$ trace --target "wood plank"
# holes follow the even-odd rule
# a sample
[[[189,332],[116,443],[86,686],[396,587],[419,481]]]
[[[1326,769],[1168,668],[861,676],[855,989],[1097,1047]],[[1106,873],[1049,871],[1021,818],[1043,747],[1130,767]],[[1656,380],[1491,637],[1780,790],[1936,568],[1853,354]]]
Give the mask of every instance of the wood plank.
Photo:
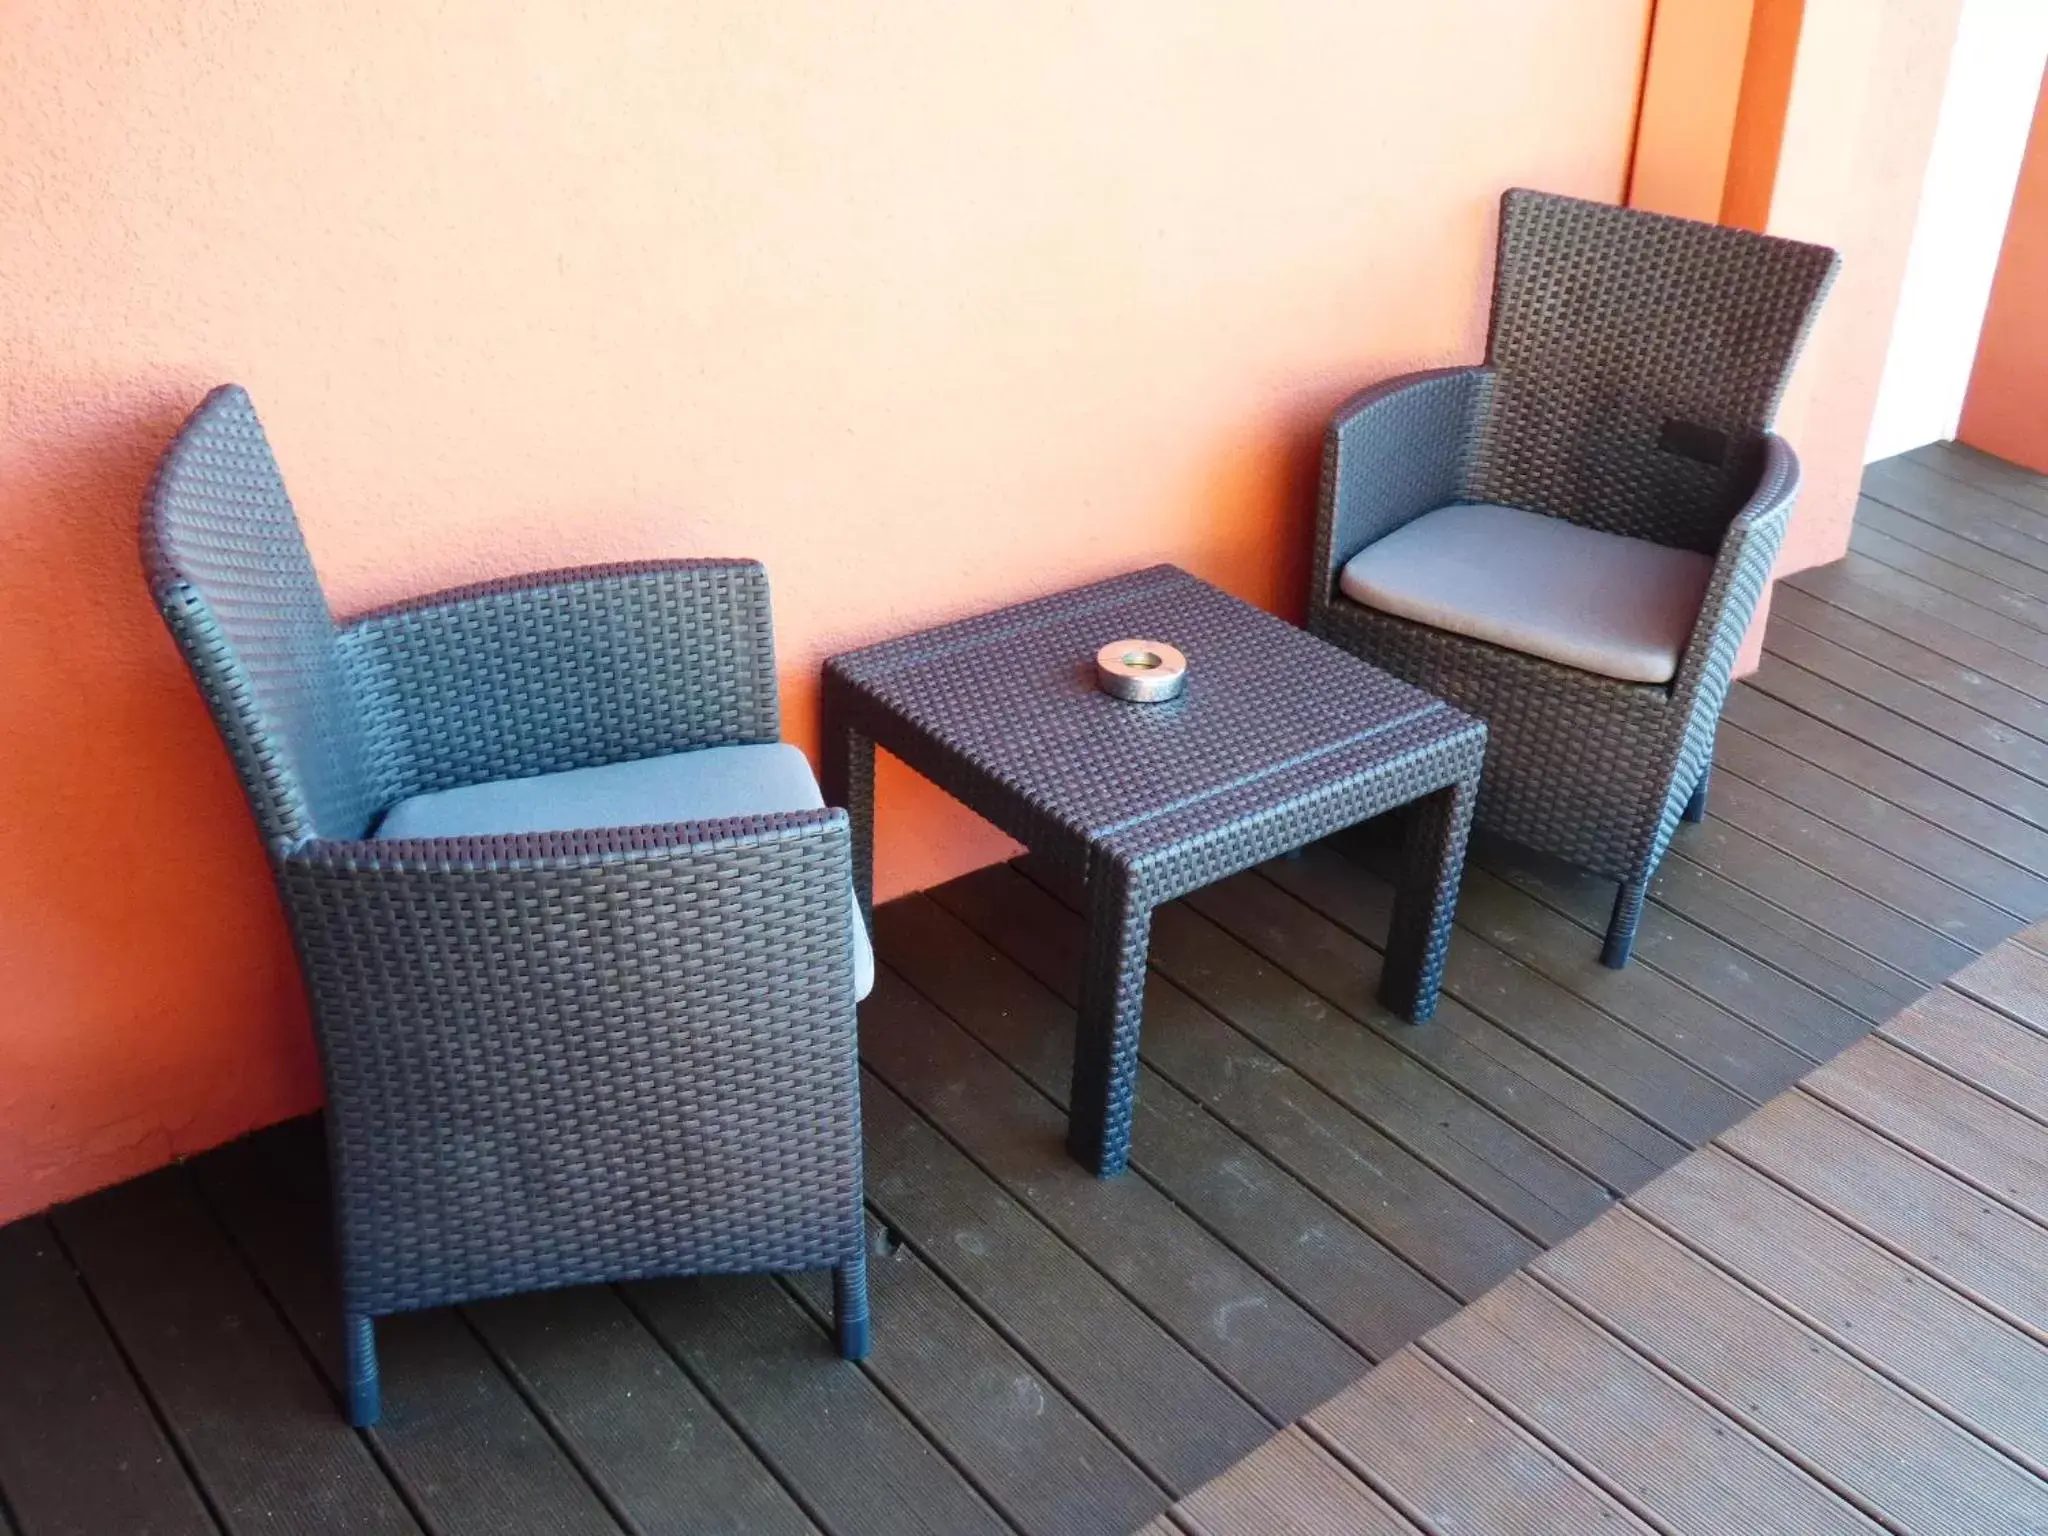
[[[783,1479],[818,1524],[836,1536],[997,1536],[1013,1529],[862,1369],[835,1358],[828,1336],[772,1277],[750,1276],[637,1282],[622,1288],[632,1308]],[[892,1325],[878,1318],[878,1337]]]
[[[1882,1038],[1939,1067],[2042,1124],[2048,1126],[2048,1037],[1954,990],[1943,987],[1881,1028]]]
[[[1582,928],[1480,869],[1469,870],[1460,891],[1459,922],[1499,952],[1664,1047],[1746,1097],[1760,1099],[1776,1092],[1816,1060],[1763,1027],[1682,986],[1654,966],[1633,966],[1618,972],[1599,964],[1598,948]],[[1361,838],[1350,844],[1350,857],[1337,857],[1324,850],[1307,850],[1299,859],[1276,861],[1262,871],[1268,879],[1323,907],[1341,922],[1359,911],[1350,893],[1360,886],[1355,861],[1364,859],[1381,881],[1388,898],[1400,865],[1393,849],[1368,849]]]
[[[1922,446],[1885,463],[1910,463],[1993,494],[1998,504],[1997,515],[2006,518],[2016,527],[2031,530],[2041,526],[2040,514],[2048,511],[2048,490],[2041,487],[2039,474],[1959,442],[1943,442]],[[1966,509],[1979,519],[1991,517],[1993,508],[1973,498]]]
[[[383,1417],[368,1436],[414,1506],[438,1532],[498,1531],[541,1520],[563,1531],[614,1531],[613,1516],[457,1311],[443,1309],[380,1319],[375,1328],[383,1378]],[[342,1381],[337,1283],[319,1122],[308,1117],[221,1148],[194,1166],[204,1195],[334,1391]]]
[[[1925,711],[1940,724],[1932,730],[1892,710],[1871,703],[1814,672],[1795,665],[1771,650],[1749,682],[1755,689],[1859,739],[2037,828],[2048,823],[2048,788],[1996,760],[1998,727],[1965,731],[1976,711],[1950,705],[1956,719],[1940,719],[1942,711]],[[2006,733],[2016,742],[2032,742],[2017,733]]]
[[[1635,949],[1644,973],[1670,978],[1685,994],[1726,1010],[1810,1060],[1824,1059],[1868,1030],[1868,1020],[1777,968],[1761,964],[1690,920],[1659,906],[1647,912]],[[1592,990],[1606,987],[1605,977],[1630,975],[1637,967],[1619,973],[1585,965],[1584,938],[1574,938],[1565,924],[1590,937],[1603,931],[1578,920],[1583,907],[1564,913],[1490,868],[1470,867],[1460,913],[1503,948],[1509,947],[1509,933],[1533,952],[1547,951],[1570,957],[1553,972],[1560,981],[1568,974]],[[1645,983],[1628,988],[1641,993],[1640,1003],[1681,1008],[1689,1015],[1697,1006],[1665,988]],[[1584,993],[1598,1003],[1598,990]]]
[[[1175,1506],[1174,1515],[1193,1536],[1416,1536],[1416,1528],[1298,1427],[1289,1427],[1230,1470]]]
[[[1802,1094],[1787,1094],[1720,1137],[1720,1145],[1837,1218],[2039,1338],[2048,1339],[2048,1271],[2041,1228],[1853,1120]]]
[[[2017,915],[1984,902],[1961,888],[1751,782],[1733,772],[1715,777],[1716,814],[1765,842],[1869,896],[1967,952],[1951,970],[2009,937],[2018,925]]]
[[[1500,949],[1606,1011],[1649,1033],[1651,1020],[1660,1020],[1688,1060],[1710,1064],[1715,1075],[1750,1096],[1767,1096],[1782,1077],[1798,1073],[1868,1027],[1859,1017],[1777,973],[1750,966],[1733,979],[1750,984],[1732,996],[1725,989],[1709,995],[1683,982],[1661,964],[1674,948],[1699,938],[1691,924],[1668,924],[1663,947],[1619,972],[1600,964],[1583,927],[1485,870],[1469,871],[1460,902],[1459,919]]]
[[[1486,1532],[1494,1536],[1535,1536],[1566,1531],[1648,1532],[1651,1528],[1561,1458],[1422,1353],[1411,1349],[1394,1356],[1359,1384],[1309,1415],[1307,1425],[1417,1524],[1430,1531]]]
[[[1537,1262],[1532,1272],[1757,1436],[1875,1516],[1917,1532],[1970,1536],[1989,1531],[2048,1530],[2048,1486],[1934,1410],[1682,1248],[1631,1212],[1619,1210]]]
[[[1168,983],[1148,986],[1141,1046],[1154,1069],[1455,1296],[1475,1296],[1539,1250],[1528,1238]],[[936,899],[1049,986],[1071,997],[1079,919],[1010,870],[969,875],[934,892]]]
[[[2035,511],[2029,510],[2017,496],[1997,494],[1994,490],[1902,456],[1865,467],[1861,494],[1946,532],[2041,570],[2048,571],[2048,523]]]
[[[1267,1050],[1372,1123],[1539,1242],[1556,1240],[1606,1208],[1612,1196],[1604,1185],[1477,1098],[1469,1095],[1393,1044],[1388,1032],[1410,1028],[1378,1008],[1364,1016],[1332,1010],[1327,1002],[1189,906],[1176,904],[1157,915],[1152,950],[1156,968]],[[1361,957],[1377,975],[1378,955],[1361,947]],[[1354,1027],[1370,1019],[1381,1027]]]
[[[0,1509],[12,1507],[20,1536],[121,1532],[144,1536],[198,1536],[218,1530],[46,1220],[29,1218],[0,1228],[0,1397]]]
[[[638,1533],[707,1536],[739,1530],[778,1536],[804,1536],[817,1530],[772,1474],[609,1287],[594,1286],[496,1299],[467,1309],[469,1319],[559,1441],[569,1448],[578,1466]]]
[[[1410,1049],[1421,1033],[1377,1005],[1379,954],[1289,900],[1250,881],[1251,891],[1282,903],[1285,921],[1319,926],[1311,943],[1343,950],[1341,996],[1319,995],[1272,958],[1181,902],[1155,913],[1150,957],[1157,972],[1525,1234],[1538,1241],[1554,1241],[1607,1207],[1608,1188],[1536,1133],[1491,1108],[1503,1097],[1475,1090],[1441,1072],[1437,1059]],[[1345,864],[1353,886],[1364,886],[1369,877]],[[1077,946],[1081,931],[1069,921],[1063,930]],[[1204,894],[1228,902],[1229,890],[1221,887]],[[1483,1056],[1469,1065],[1483,1072],[1493,1059]],[[1546,1094],[1531,1109],[1554,1104]]]
[[[2039,1477],[2048,1466],[2048,1421],[2040,1407],[2048,1398],[2048,1348],[2007,1324],[1724,1153],[1708,1148],[1637,1193],[1629,1206],[1644,1212],[1815,1331],[2027,1464]]]
[[[2048,867],[2048,832],[1898,756],[1761,691],[1748,688],[1732,691],[1717,753],[1734,747],[1734,731],[1765,743],[1918,818],[1914,828],[1940,828],[1944,837],[1927,839],[1945,849],[1962,840],[2021,871],[2025,882],[2040,881]],[[2017,883],[1987,866],[1966,866],[1952,860],[1953,868],[1971,868],[1986,887],[2020,903],[2031,899],[2031,883]],[[1879,735],[1887,743],[1898,739],[1886,730]]]
[[[1288,1422],[1362,1374],[1370,1362],[1144,1179],[1097,1180],[1065,1152],[1066,1114],[887,969],[880,972],[862,1016],[862,1057],[867,1066],[1017,1200],[1113,1279],[1118,1288],[1278,1423]]]
[[[1672,1136],[1689,1143],[1702,1140],[1743,1111],[1748,1100],[1660,1043],[1636,1032],[1476,937],[1462,933],[1452,944],[1444,978],[1447,996]],[[1377,956],[1356,936],[1341,932],[1255,874],[1222,881],[1189,898],[1189,906],[1240,936],[1321,995],[1351,1009],[1364,1010],[1377,984]]]
[[[1133,1143],[1133,1167],[1232,1246],[1372,1360],[1383,1358],[1446,1316],[1456,1307],[1450,1295],[1147,1066],[1141,1068]],[[882,959],[1064,1110],[1071,1078],[1073,1009],[925,895],[888,903],[876,912],[876,940]]]
[[[1326,984],[1344,1013],[1475,1100],[1484,1103],[1612,1191],[1632,1186],[1683,1153],[1682,1143],[1452,999],[1443,1000],[1431,1027],[1417,1030],[1368,1001],[1381,958],[1372,941],[1384,938],[1392,907],[1392,889],[1377,873],[1321,844],[1261,867],[1260,874],[1296,899],[1293,903],[1276,900],[1251,881],[1202,893],[1201,935],[1224,945],[1239,946],[1293,978],[1285,963],[1291,959]],[[1287,936],[1288,922],[1302,919],[1304,907],[1344,934],[1318,926],[1318,943],[1305,949]],[[1334,950],[1339,963],[1325,967],[1311,961],[1318,950]]]
[[[2048,599],[2048,570],[2027,559],[2018,558],[1960,532],[1952,532],[1941,523],[1913,515],[1872,496],[1867,488],[1858,503],[1857,521],[1864,526],[1958,568],[2039,600]],[[2041,544],[2022,535],[2014,542]]]
[[[872,1352],[863,1367],[1020,1531],[1040,1536],[1118,1536],[1165,1509],[1170,1497],[1067,1399],[1050,1377],[1036,1370],[906,1245],[888,1246],[883,1228],[870,1221],[870,1285],[878,1326]],[[784,1279],[824,1332],[832,1317],[832,1282],[824,1272],[810,1272]]]
[[[1689,830],[1681,855],[1826,932],[1841,935],[1852,948],[1930,987],[1975,957],[1977,951],[1889,907],[1880,900],[1754,836],[1717,815]]]
[[[1525,1276],[1515,1276],[1427,1337],[1420,1347],[1516,1418],[1593,1479],[1678,1530],[1705,1532],[1741,1530],[1875,1533],[1883,1528],[1808,1476],[1706,1401],[1685,1389]]]
[[[1803,1090],[1866,1123],[1925,1158],[2038,1221],[2048,1222],[2048,1130],[1943,1072],[1875,1038],[1858,1045],[1805,1079]]]
[[[1813,598],[1789,585],[1774,591],[1770,627],[1766,633],[1766,649],[1776,648],[1781,632],[1797,628],[2039,740],[2048,741],[2048,704],[1910,638],[1833,605]]]
[[[1875,730],[1867,739],[1884,748],[1897,727],[1889,717],[1902,718],[2008,768],[2035,785],[2048,784],[2048,744],[1969,703],[1965,703],[1865,659],[1823,637],[1789,623],[1767,635],[1767,650],[1773,657],[1822,678],[1864,703],[1835,706],[1853,710]]]
[[[1011,1341],[1142,1466],[1176,1495],[1190,1491],[1268,1438],[1276,1426],[1076,1252],[995,1184],[877,1077],[863,1073],[863,1106],[868,1132],[868,1187],[871,1207],[936,1271],[986,1315],[1000,1319]]]
[[[1859,501],[1859,514],[1852,529],[1851,548],[1857,554],[1875,560],[1974,605],[1986,615],[1994,615],[2009,624],[2008,638],[1999,642],[2039,660],[2048,653],[2041,643],[2044,632],[2048,632],[2048,603],[1914,547],[1879,531],[1863,514],[1863,503]],[[2022,641],[2022,632],[2030,632],[2034,638]]]
[[[1717,746],[1717,762],[1725,771],[1801,808],[1802,813],[1820,819],[1906,863],[1960,889],[2005,915],[1999,921],[2008,936],[2015,922],[2048,908],[2048,880],[1912,812],[1724,719]],[[1950,802],[1982,808],[1977,801],[1948,790]],[[2030,836],[2034,830],[2000,817]]]
[[[2002,666],[1993,674],[2035,693],[2037,689],[2015,679],[2031,674],[2037,680],[2041,668],[2048,665],[2048,637],[2027,624],[1993,612],[1909,572],[1878,561],[1853,550],[1833,565],[1798,572],[1784,579],[1807,593],[1863,611],[1852,599],[1858,594],[1872,594],[1983,641],[2028,665],[2025,669]],[[1936,632],[1901,624],[1900,631],[1919,638]],[[1942,645],[1945,654],[1955,654]]]
[[[1852,572],[1844,560],[1782,578],[1775,589],[1801,592],[1815,601],[1853,615],[1896,634],[2036,700],[2048,701],[2048,669],[1954,623],[1950,618],[1923,610],[1915,601],[1930,601],[1926,593],[1901,590],[1887,579],[1897,575],[1880,567]],[[1947,601],[1947,594],[1933,593],[1933,598]]]
[[[1805,1020],[1801,1039],[1810,1038],[1823,1058],[1859,1038],[1876,1021],[1925,990],[1920,984],[1684,858],[1684,836],[1660,866],[1637,936],[1636,955],[1708,996],[1744,1000],[1744,1016],[1761,1020],[1782,1013]],[[1614,897],[1613,884],[1553,859],[1480,837],[1469,865],[1573,921],[1597,941],[1608,923]],[[1816,1004],[1784,1000],[1785,989],[1820,1000]]]
[[[334,1399],[193,1191],[182,1169],[164,1170],[57,1210],[53,1222],[151,1396],[223,1525],[231,1532],[272,1531],[285,1510],[291,1532],[412,1532],[418,1528],[360,1437],[345,1425]]]
[[[1951,982],[1959,989],[2034,1029],[2048,1034],[2048,955],[2044,955],[2040,937],[2023,933],[2017,941],[1990,952],[1956,975]]]

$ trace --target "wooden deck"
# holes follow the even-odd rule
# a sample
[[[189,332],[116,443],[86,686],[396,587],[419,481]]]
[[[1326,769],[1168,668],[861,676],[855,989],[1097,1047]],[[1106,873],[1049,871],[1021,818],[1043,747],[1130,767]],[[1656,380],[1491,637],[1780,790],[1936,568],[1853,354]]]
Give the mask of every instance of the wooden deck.
[[[1982,1533],[2048,1532],[2048,923],[2008,942],[1389,1360],[1174,1509],[1157,1529],[1217,1536],[1597,1530],[1713,1536],[1732,1531]]]
[[[1132,1532],[1242,1460],[1311,1491],[1336,1475],[1315,1409],[1364,1380],[1412,1388],[1408,1420],[1463,1382],[1460,1364],[1403,1348],[1534,1260],[1543,1262],[1486,1306],[1560,1307],[1577,1283],[1569,1237],[2048,909],[2048,482],[1949,447],[1873,466],[1853,555],[1779,588],[1764,666],[1728,705],[1710,821],[1680,833],[1627,972],[1596,964],[1612,887],[1493,848],[1475,856],[1438,1019],[1413,1030],[1371,1003],[1390,898],[1372,831],[1217,886],[1158,915],[1133,1173],[1097,1184],[1060,1150],[1079,920],[1018,870],[989,870],[880,913],[881,981],[863,1012],[877,1347],[861,1369],[831,1359],[823,1277],[657,1283],[520,1298],[384,1323],[387,1419],[362,1436],[340,1424],[319,1138],[301,1122],[0,1231],[0,1536],[143,1531]],[[1902,1331],[1854,1268],[1824,1275],[1832,1310],[1785,1293],[1708,1296],[1711,1260],[1668,1239],[1691,1207],[1636,1207],[1612,1219],[1714,1301],[1824,1350],[1817,1327],[1855,1335],[1845,1359],[1888,1394],[1905,1367],[1868,1361]],[[1710,1182],[1658,1184],[1658,1201],[1754,1200],[1761,1221],[1846,1231],[1837,1197],[1791,1199],[1734,1143],[1691,1164]],[[1914,1305],[1968,1305],[2013,1332],[2041,1278],[1968,1232],[1969,1284],[1921,1282]],[[1952,1436],[1962,1468],[2038,1460],[2016,1403]],[[2012,1055],[1964,1074],[1998,1089],[2000,1123],[2041,1113],[2028,1058]],[[2046,1220],[2036,1183],[1981,1202],[2016,1242]],[[1773,1476],[1746,1423],[1701,1482]],[[1882,1062],[1946,1085],[1953,1077],[1908,1042],[1869,1047]],[[1869,1155],[1916,1168],[1918,1126],[1885,1124]],[[1530,1457],[1549,1445],[1514,1409],[1501,1408],[1503,1445]],[[1630,1390],[1666,1395],[1695,1365],[1664,1359]],[[1580,1328],[1574,1347],[1613,1352],[1615,1335]],[[1944,1163],[1942,1191],[1972,1186]]]

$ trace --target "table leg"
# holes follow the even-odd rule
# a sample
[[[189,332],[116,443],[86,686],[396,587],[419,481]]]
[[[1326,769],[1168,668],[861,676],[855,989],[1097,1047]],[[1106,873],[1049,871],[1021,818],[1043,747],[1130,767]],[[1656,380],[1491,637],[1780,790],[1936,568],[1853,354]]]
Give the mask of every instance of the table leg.
[[[1387,1008],[1417,1024],[1425,1022],[1434,1014],[1450,939],[1478,782],[1475,776],[1429,795],[1411,804],[1401,875],[1390,925],[1379,998]]]
[[[875,748],[873,740],[850,725],[828,699],[824,707],[821,788],[826,804],[844,808],[849,814],[853,884],[862,915],[872,932],[874,840],[874,796]]]
[[[1126,868],[1101,858],[1089,877],[1086,901],[1088,936],[1079,996],[1074,1068],[1070,1096],[1069,1150],[1079,1162],[1104,1179],[1122,1172],[1128,1163],[1139,1054],[1139,1043],[1151,915]]]

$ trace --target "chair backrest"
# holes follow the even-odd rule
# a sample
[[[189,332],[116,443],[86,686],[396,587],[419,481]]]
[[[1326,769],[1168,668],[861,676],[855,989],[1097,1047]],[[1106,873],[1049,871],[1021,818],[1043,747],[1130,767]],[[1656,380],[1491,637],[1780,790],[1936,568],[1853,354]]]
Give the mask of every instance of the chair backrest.
[[[1492,402],[1474,466],[1474,497],[1546,512],[1586,526],[1710,553],[1756,482],[1762,447],[1795,360],[1839,263],[1827,247],[1517,188],[1503,197],[1488,360],[1495,371]]]
[[[142,559],[156,602],[186,657],[235,763],[266,842],[362,835],[382,798],[351,685],[337,650],[335,628],[273,456],[249,398],[239,386],[225,385],[209,393],[165,452],[144,499]]]

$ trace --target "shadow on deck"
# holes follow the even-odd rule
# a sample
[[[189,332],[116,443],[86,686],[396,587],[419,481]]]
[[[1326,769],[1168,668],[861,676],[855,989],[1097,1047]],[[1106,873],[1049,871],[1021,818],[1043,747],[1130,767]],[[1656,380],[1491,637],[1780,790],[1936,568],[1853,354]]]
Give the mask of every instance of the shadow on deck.
[[[302,1121],[0,1231],[0,1532],[512,1531],[1130,1532],[1254,1451],[1314,1478],[1296,1422],[2048,909],[2048,482],[1944,446],[1872,466],[1852,555],[1779,586],[1762,669],[1731,696],[1718,746],[1712,816],[1673,845],[1628,971],[1597,964],[1612,887],[1501,848],[1474,855],[1438,1019],[1415,1030],[1372,1003],[1390,899],[1372,829],[1220,884],[1158,914],[1132,1175],[1098,1184],[1062,1151],[1079,918],[1015,868],[987,870],[879,913],[880,980],[862,1015],[877,1344],[860,1369],[831,1357],[827,1277],[666,1282],[531,1296],[385,1322],[386,1420],[359,1436],[333,1410],[336,1346],[318,1134]],[[2048,1316],[1997,1321],[2031,1349]],[[1810,1334],[1796,1307],[1772,1313],[1795,1343]]]

